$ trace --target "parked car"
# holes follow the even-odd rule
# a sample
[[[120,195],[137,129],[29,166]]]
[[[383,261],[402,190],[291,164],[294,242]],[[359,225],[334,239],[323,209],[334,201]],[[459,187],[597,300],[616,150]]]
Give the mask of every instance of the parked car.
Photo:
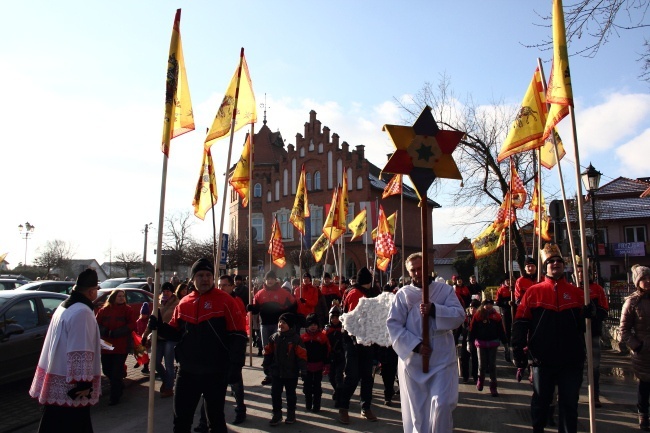
[[[68,296],[63,294],[39,291],[8,290],[10,291],[0,291],[0,366],[0,384],[7,383],[34,375],[48,327],[55,310]]]
[[[141,307],[144,302],[148,302],[151,308],[153,305],[153,294],[145,290],[134,288],[124,288],[120,287],[120,290],[124,290],[126,294],[127,304],[130,305],[135,313],[139,314]],[[110,294],[116,288],[112,288],[108,289],[99,289],[97,298],[94,302],[96,313],[103,305]]]
[[[128,288],[136,288],[148,291],[148,285],[146,281],[141,281],[143,282],[127,282],[123,283],[116,287],[121,289]]]
[[[100,289],[107,289],[114,288],[124,283],[129,282],[146,282],[146,278],[140,278],[123,277],[119,278],[112,278],[104,281],[99,284]]]
[[[24,279],[12,278],[0,278],[0,291],[5,290],[12,290],[21,286],[25,284],[29,283],[29,280]]]
[[[46,280],[42,281],[37,281],[26,284],[18,288],[17,290],[26,291],[44,291],[48,292],[61,293],[69,295],[71,291],[75,284],[75,281],[55,281]]]

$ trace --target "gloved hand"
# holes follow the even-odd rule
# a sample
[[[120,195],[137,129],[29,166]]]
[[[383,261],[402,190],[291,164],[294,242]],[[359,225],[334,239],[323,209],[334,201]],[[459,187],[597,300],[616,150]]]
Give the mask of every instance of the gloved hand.
[[[518,383],[521,382],[522,379],[524,374],[524,368],[518,368],[516,374],[516,379]]]
[[[512,306],[516,306],[516,303],[514,301],[510,301],[509,300],[508,305],[512,307]]]
[[[255,309],[254,308],[253,304],[248,304],[246,307],[247,312],[251,312]]]
[[[304,304],[306,303],[306,300],[303,298],[299,298],[300,302]]]
[[[151,315],[148,320],[148,328],[152,330],[157,330],[158,326],[158,320],[156,316],[152,315]]]
[[[594,304],[590,302],[590,303],[583,306],[583,314],[584,318],[587,318],[592,319],[596,317],[596,312],[597,314],[596,308]]]

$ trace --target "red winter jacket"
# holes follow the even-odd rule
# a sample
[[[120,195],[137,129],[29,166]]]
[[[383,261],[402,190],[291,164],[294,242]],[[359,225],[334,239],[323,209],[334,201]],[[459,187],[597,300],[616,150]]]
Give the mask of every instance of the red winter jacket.
[[[329,363],[330,342],[324,331],[319,331],[312,333],[309,330],[300,336],[302,340],[307,353],[307,371],[312,372],[317,372],[322,371],[325,364]]]
[[[303,284],[295,288],[293,295],[297,302],[297,310],[298,314],[301,314],[306,317],[309,314],[314,313],[316,305],[318,304],[319,290],[313,284],[309,283],[307,284]],[[306,301],[303,304],[302,300]]]
[[[127,354],[129,348],[132,344],[132,337],[131,332],[136,330],[136,317],[134,311],[126,304],[113,304],[101,308],[98,312],[96,316],[102,338],[113,345],[114,349],[110,350],[102,349],[102,354]]]

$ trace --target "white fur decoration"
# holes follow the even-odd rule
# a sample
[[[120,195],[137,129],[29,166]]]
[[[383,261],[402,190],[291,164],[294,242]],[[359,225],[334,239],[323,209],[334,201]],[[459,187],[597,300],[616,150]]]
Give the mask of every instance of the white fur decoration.
[[[387,347],[391,345],[386,324],[388,314],[390,307],[395,295],[389,292],[382,292],[379,296],[372,298],[361,298],[355,309],[351,312],[342,314],[340,318],[344,328],[348,333],[356,337],[357,343],[367,346],[374,344]]]

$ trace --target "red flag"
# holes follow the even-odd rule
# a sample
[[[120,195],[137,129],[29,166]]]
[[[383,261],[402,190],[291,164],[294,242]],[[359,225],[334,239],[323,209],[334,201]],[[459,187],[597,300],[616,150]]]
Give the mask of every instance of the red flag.
[[[397,253],[397,249],[394,243],[391,233],[390,226],[386,217],[382,206],[380,206],[379,215],[379,219],[375,247],[377,259],[377,268],[383,271],[386,270],[392,256]]]
[[[282,235],[280,227],[276,216],[273,223],[272,228],[272,234],[270,239],[268,252],[271,256],[272,262],[278,267],[282,268],[286,265],[285,252],[284,247],[282,241]]]
[[[513,161],[511,157],[510,161],[511,169],[511,179],[510,186],[511,190],[512,206],[517,209],[523,209],[527,196],[527,192],[521,179],[518,174]]]
[[[382,199],[392,195],[401,194],[402,192],[402,174],[395,174],[389,182],[385,188],[382,195]]]

